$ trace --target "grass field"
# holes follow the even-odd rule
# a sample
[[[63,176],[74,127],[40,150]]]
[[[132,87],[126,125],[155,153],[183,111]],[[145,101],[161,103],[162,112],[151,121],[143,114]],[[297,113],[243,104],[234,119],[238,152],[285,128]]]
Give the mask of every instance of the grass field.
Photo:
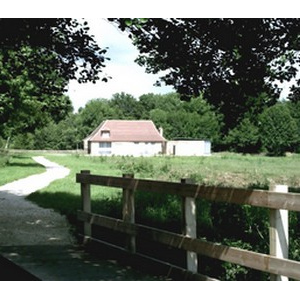
[[[48,155],[47,157],[52,160],[69,168],[74,171],[73,175],[81,170],[91,170],[91,173],[95,174],[120,176],[124,173],[134,173],[136,178],[148,178],[160,180],[174,181],[178,181],[182,178],[191,177],[199,184],[247,188],[252,187],[265,188],[271,184],[285,184],[295,188],[300,187],[300,155],[291,155],[287,157],[271,157],[225,153],[221,153],[208,157],[153,157],[147,158],[117,157],[91,157],[71,155]]]
[[[51,208],[67,216],[72,224],[76,227],[76,211],[81,208],[80,185],[75,182],[75,175],[82,170],[90,170],[92,174],[120,176],[124,173],[134,173],[136,178],[145,178],[170,181],[178,181],[182,178],[192,177],[199,184],[246,188],[262,188],[267,189],[270,184],[287,184],[292,191],[300,191],[300,155],[293,155],[278,158],[272,157],[233,154],[229,153],[221,153],[215,154],[210,157],[161,157],[143,158],[121,157],[89,157],[77,155],[44,154],[45,157],[70,169],[70,175],[64,179],[56,181],[46,188],[30,195],[29,199],[42,207]],[[268,249],[268,213],[266,209],[222,203],[215,204],[207,201],[197,201],[197,231],[199,236],[215,241],[256,251],[267,253]],[[181,225],[181,204],[178,198],[170,195],[142,193],[137,193],[135,198],[136,204],[136,222],[169,230],[180,231]],[[121,189],[92,186],[92,211],[114,217],[121,218]],[[7,174],[3,178],[7,180],[15,175],[19,175],[35,171],[39,172],[44,169],[36,166],[29,153],[12,156],[10,163],[0,170],[0,174]],[[248,272],[245,268],[236,268],[231,265],[221,264],[217,265],[208,260],[205,264],[208,274],[217,275],[226,280],[253,279],[262,279],[255,273]],[[299,244],[298,215],[290,214],[290,226],[291,240],[290,257],[294,259],[300,259]],[[17,167],[24,170],[17,171]]]
[[[0,186],[13,181],[19,179],[26,177],[30,175],[36,174],[44,172],[44,167],[38,164],[32,159],[32,155],[27,153],[13,154],[9,154],[0,152]]]
[[[75,175],[82,170],[90,170],[92,174],[120,176],[124,173],[134,173],[136,178],[148,178],[157,180],[178,181],[182,178],[192,177],[199,184],[236,187],[267,189],[270,184],[286,184],[294,190],[300,189],[300,155],[295,155],[280,158],[222,153],[207,157],[161,157],[143,158],[121,157],[91,157],[71,155],[60,155],[46,154],[47,158],[71,169],[70,175],[66,178],[52,183],[49,187],[30,196],[30,199],[45,207],[51,207],[67,215],[73,213],[80,208],[80,185],[75,183]],[[92,193],[93,204],[96,209],[101,202],[102,210],[113,210],[117,204],[115,203],[119,197],[121,191],[116,189],[93,186]]]
[[[247,188],[254,188],[267,189],[270,184],[286,184],[293,190],[298,190],[300,187],[300,155],[292,155],[285,157],[271,157],[225,153],[221,153],[206,157],[151,157],[147,158],[117,157],[91,157],[76,155],[70,155],[44,154],[48,159],[70,168],[71,172],[67,178],[55,182],[45,189],[37,194],[41,193],[58,194],[71,196],[77,198],[80,193],[80,185],[75,183],[75,175],[82,170],[90,170],[92,174],[120,176],[124,173],[134,173],[136,178],[148,178],[157,180],[178,181],[182,178],[193,178],[198,184]],[[8,161],[0,167],[0,185],[36,173],[43,172],[44,168],[35,163],[31,158],[32,154],[28,153],[13,154],[8,158],[4,158]],[[95,199],[110,199],[116,195],[116,189],[96,187],[92,189],[92,197]],[[36,198],[36,196],[30,198]]]

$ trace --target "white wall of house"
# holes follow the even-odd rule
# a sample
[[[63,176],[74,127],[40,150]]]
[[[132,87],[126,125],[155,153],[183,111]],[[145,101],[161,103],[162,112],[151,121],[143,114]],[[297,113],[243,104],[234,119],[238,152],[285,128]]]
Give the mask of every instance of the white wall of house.
[[[173,141],[168,141],[167,144],[167,148],[166,153],[167,155],[184,156],[207,156],[211,155],[211,143],[210,141],[190,140],[177,140]]]
[[[91,155],[99,156],[103,155],[132,156],[152,156],[157,155],[162,153],[162,143],[160,142],[104,142],[91,142]]]

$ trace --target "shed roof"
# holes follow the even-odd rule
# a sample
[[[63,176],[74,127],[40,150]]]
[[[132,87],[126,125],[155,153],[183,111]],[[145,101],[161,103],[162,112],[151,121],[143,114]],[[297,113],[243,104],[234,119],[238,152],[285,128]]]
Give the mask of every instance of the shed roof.
[[[106,120],[99,125],[85,140],[96,142],[106,141],[111,142],[162,142],[166,141],[156,128],[154,124],[151,120]],[[111,132],[108,138],[107,135],[101,136],[101,131]]]

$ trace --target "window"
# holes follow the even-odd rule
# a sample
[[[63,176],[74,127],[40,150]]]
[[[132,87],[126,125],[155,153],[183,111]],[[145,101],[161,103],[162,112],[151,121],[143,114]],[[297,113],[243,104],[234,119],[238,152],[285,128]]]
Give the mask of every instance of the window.
[[[111,142],[99,142],[99,148],[111,148]]]
[[[111,142],[99,142],[99,148],[98,153],[101,155],[110,155],[112,154],[112,150],[111,146],[112,148]]]
[[[101,133],[101,137],[105,138],[109,138],[110,136],[110,131],[108,130],[102,130]]]

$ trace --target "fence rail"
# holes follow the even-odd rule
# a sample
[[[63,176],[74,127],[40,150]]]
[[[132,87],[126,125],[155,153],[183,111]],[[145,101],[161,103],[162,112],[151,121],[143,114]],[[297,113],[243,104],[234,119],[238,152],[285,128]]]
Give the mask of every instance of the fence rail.
[[[291,210],[300,212],[300,195],[297,193],[281,193],[268,191],[243,189],[223,187],[216,187],[185,183],[181,183],[149,180],[130,178],[115,177],[109,176],[102,176],[87,174],[77,174],[77,182],[95,185],[120,188],[131,190],[134,192],[138,190],[149,192],[162,192],[168,194],[174,194],[179,196],[197,198],[201,198],[207,200],[219,202],[225,202],[243,205],[243,204],[247,204],[260,207]]]
[[[135,238],[138,236],[176,248],[187,251],[187,270],[194,273],[198,271],[197,254],[240,265],[273,274],[272,280],[283,280],[289,278],[300,280],[300,262],[287,259],[288,258],[271,251],[271,255],[263,254],[210,242],[196,238],[196,224],[195,199],[199,198],[211,201],[245,204],[262,207],[270,209],[270,216],[274,215],[274,211],[289,210],[300,211],[300,194],[269,191],[253,190],[218,187],[210,187],[194,184],[184,179],[180,183],[137,179],[133,178],[133,175],[124,175],[120,177],[91,175],[88,170],[76,175],[76,182],[81,184],[83,204],[83,211],[78,211],[78,219],[85,223],[85,236],[91,236],[91,225],[96,225],[126,234],[128,238],[125,248],[132,253],[136,252]],[[135,224],[134,199],[134,194],[137,190],[173,194],[181,196],[183,203],[182,207],[185,226],[182,234],[178,234],[138,224]],[[90,185],[98,185],[123,189],[123,220],[108,217],[91,213],[90,208]],[[278,248],[278,240],[287,242],[286,232],[282,232],[282,220],[277,217],[270,226],[270,235],[272,231],[270,242],[270,248]],[[280,234],[277,238],[274,232]]]

